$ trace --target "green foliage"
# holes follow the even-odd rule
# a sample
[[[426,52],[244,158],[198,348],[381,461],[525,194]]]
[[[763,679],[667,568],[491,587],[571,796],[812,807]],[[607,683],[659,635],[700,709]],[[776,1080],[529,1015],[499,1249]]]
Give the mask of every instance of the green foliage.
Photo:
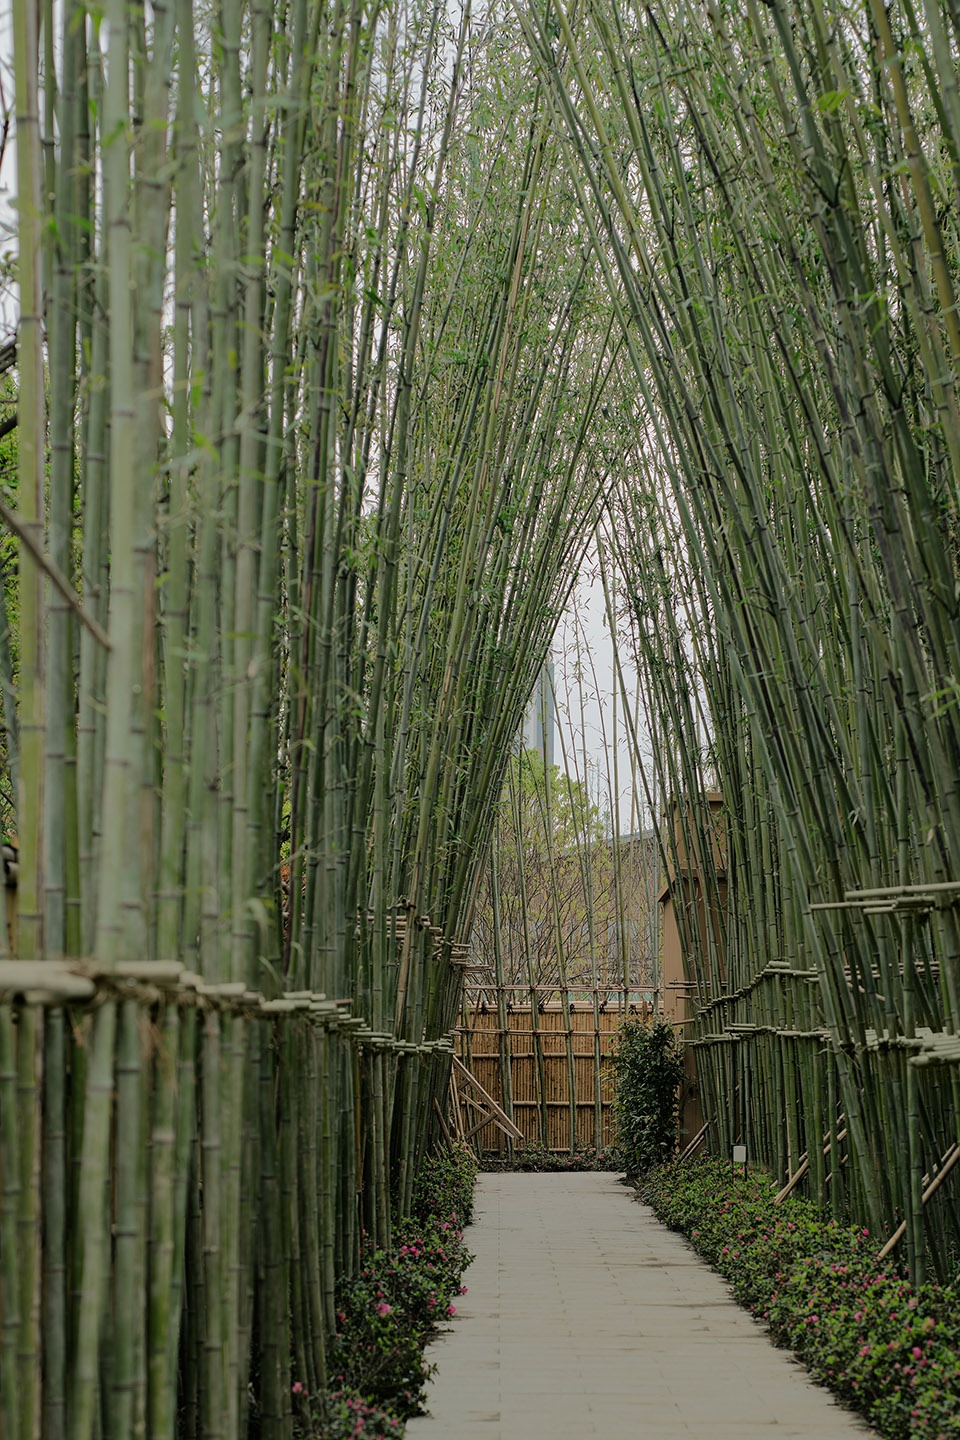
[[[723,1161],[705,1160],[653,1171],[641,1186],[642,1197],[665,1223],[687,1236],[698,1252],[730,1282],[737,1300],[769,1325],[773,1341],[795,1351],[815,1377],[866,1417],[888,1440],[943,1440],[960,1432],[960,1296],[955,1288],[928,1284],[915,1288],[888,1262],[877,1262],[877,1241],[864,1227],[847,1227],[820,1219],[811,1202],[792,1197],[775,1207],[776,1186],[764,1175],[734,1172]]]
[[[455,1313],[452,1297],[460,1292],[460,1277],[470,1258],[455,1217],[441,1220],[434,1217],[428,1225],[410,1223],[398,1233],[394,1250],[389,1254],[377,1248],[369,1252],[358,1276],[339,1285],[337,1300],[337,1331],[332,1345],[330,1361],[336,1389],[358,1394],[376,1406],[388,1408],[402,1419],[419,1412],[430,1369],[422,1358],[423,1347],[441,1319]]]
[[[469,1224],[472,1214],[473,1196],[478,1166],[473,1150],[468,1145],[458,1144],[451,1147],[440,1146],[427,1158],[414,1183],[412,1213],[414,1219],[427,1226],[434,1226],[452,1220],[462,1226]]]
[[[651,982],[647,916],[649,868],[653,859],[649,846],[614,844],[608,833],[609,818],[591,798],[587,786],[550,765],[533,749],[512,756],[494,827],[491,864],[485,872],[474,917],[473,944],[479,963],[496,975],[499,949],[505,983],[565,983],[589,986],[598,980],[621,984],[626,953],[638,988]],[[495,923],[492,865],[496,864],[499,924]]]
[[[606,818],[600,808],[590,797],[586,785],[568,775],[558,765],[546,766],[542,756],[535,750],[527,750],[511,758],[509,780],[501,801],[501,845],[509,844],[508,836],[516,836],[515,818],[518,812],[520,821],[520,843],[523,848],[533,846],[545,851],[548,847],[547,825],[549,816],[551,851],[561,851],[579,844],[600,843],[606,834]]]
[[[303,1385],[298,1383],[293,1386],[294,1406],[308,1414],[308,1433],[323,1440],[383,1440],[402,1433],[402,1421],[387,1408],[375,1405],[354,1392],[343,1390],[323,1394],[314,1401],[308,1401]]]
[[[389,1284],[382,1252],[375,1252],[359,1278],[345,1283],[338,1290],[337,1331],[332,1342],[330,1358],[335,1394],[343,1392],[359,1395],[375,1407],[388,1408],[403,1419],[420,1412],[425,1385],[430,1373],[422,1354],[425,1332],[411,1324],[412,1316],[388,1299]]]
[[[293,1397],[298,1416],[298,1435],[332,1440],[375,1440],[401,1432],[404,1420],[421,1411],[425,1384],[432,1370],[423,1359],[423,1348],[441,1320],[455,1315],[453,1297],[463,1292],[459,1279],[472,1258],[464,1242],[463,1227],[470,1215],[477,1167],[474,1155],[465,1145],[436,1151],[415,1180],[413,1217],[397,1228],[391,1252],[367,1246],[359,1274],[338,1284],[335,1333],[328,1355],[333,1386],[327,1393],[312,1397],[300,1380],[293,1383]]]
[[[616,1153],[621,1164],[630,1175],[641,1175],[672,1157],[677,1141],[677,1093],[684,1069],[679,1037],[670,1025],[658,1019],[650,1024],[629,1019],[620,1026],[617,1050],[611,1060],[615,1078],[613,1108],[617,1129]]]
[[[481,1161],[481,1169],[490,1172],[516,1171],[523,1172],[566,1172],[609,1171],[618,1168],[616,1156],[613,1151],[601,1149],[591,1145],[584,1146],[572,1152],[553,1152],[536,1142],[528,1142],[525,1146],[516,1149],[512,1160],[508,1160],[501,1155],[489,1155]]]

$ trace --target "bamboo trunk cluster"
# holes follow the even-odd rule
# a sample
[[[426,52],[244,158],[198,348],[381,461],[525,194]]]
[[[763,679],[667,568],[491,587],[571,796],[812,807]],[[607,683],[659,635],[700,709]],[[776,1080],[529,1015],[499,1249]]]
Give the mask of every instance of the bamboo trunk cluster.
[[[0,1431],[7,1437],[239,1436],[252,1423],[266,1440],[292,1432],[291,1383],[323,1388],[337,1278],[356,1269],[363,1237],[387,1246],[446,1097],[472,907],[510,748],[606,479],[586,440],[612,367],[577,224],[552,225],[557,149],[536,80],[502,58],[517,38],[423,0],[364,5],[335,0],[109,3],[102,15],[47,1],[16,7],[20,265],[18,535],[19,931],[0,976]]]
[[[622,7],[597,0],[576,12],[555,0],[526,20],[624,341],[619,425],[627,475],[606,522],[608,558],[628,582],[616,622],[631,638],[644,680],[644,712],[655,733],[660,792],[675,797],[661,833],[688,960],[698,1072],[715,1143],[746,1142],[750,1158],[808,1187],[821,1204],[868,1224],[879,1244],[903,1222],[911,1277],[952,1274],[960,1235],[948,1164],[960,1121],[960,929],[958,634],[960,377],[957,67],[960,39],[955,5],[757,3]],[[707,791],[723,792],[721,845]]]

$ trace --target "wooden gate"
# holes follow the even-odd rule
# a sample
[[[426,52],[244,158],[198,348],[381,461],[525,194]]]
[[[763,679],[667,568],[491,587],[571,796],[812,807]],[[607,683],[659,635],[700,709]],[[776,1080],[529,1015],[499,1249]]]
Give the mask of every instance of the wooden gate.
[[[570,998],[568,1026],[565,1006],[558,1000],[499,1008],[481,999],[479,990],[467,987],[457,1048],[463,1064],[530,1143],[542,1143],[553,1152],[566,1152],[591,1146],[604,1150],[611,1142],[612,1079],[608,1059],[616,1047],[617,1033],[623,1015],[643,1016],[651,1014],[651,1004],[612,990],[596,1007],[592,999]],[[503,1153],[510,1142],[505,1132],[492,1121],[481,1126],[473,1137],[483,1151]],[[465,1134],[473,1128],[473,1106],[467,1090],[460,1090],[460,1101]]]

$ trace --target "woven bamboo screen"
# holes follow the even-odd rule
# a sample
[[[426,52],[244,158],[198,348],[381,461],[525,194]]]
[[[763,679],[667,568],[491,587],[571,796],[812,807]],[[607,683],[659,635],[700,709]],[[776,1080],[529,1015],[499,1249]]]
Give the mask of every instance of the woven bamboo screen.
[[[607,1061],[615,1049],[618,1028],[624,1015],[623,994],[594,999],[580,999],[503,1007],[477,1002],[477,995],[468,991],[459,1029],[458,1052],[467,1068],[521,1130],[528,1142],[539,1143],[555,1153],[591,1146],[603,1149],[611,1143],[612,1076]],[[508,1143],[506,1135],[491,1122],[474,1136],[482,1151],[505,1153]],[[636,1001],[626,1007],[631,1015],[648,1014],[651,1006]],[[470,1129],[470,1115],[464,1114],[465,1125]]]

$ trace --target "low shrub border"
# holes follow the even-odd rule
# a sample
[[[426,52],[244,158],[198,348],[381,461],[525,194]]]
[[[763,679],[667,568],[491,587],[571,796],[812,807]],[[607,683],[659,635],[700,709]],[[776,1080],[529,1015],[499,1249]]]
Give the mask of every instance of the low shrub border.
[[[397,1227],[391,1252],[371,1248],[362,1254],[359,1274],[337,1287],[337,1331],[327,1359],[332,1388],[320,1395],[310,1395],[301,1381],[294,1381],[292,1390],[299,1440],[384,1440],[401,1435],[408,1417],[421,1412],[426,1382],[432,1370],[423,1357],[424,1347],[442,1320],[455,1314],[454,1297],[466,1291],[459,1281],[471,1258],[462,1234],[471,1214],[477,1160],[466,1146],[436,1153],[416,1181],[412,1217]]]
[[[572,1152],[552,1152],[536,1142],[529,1142],[523,1146],[517,1146],[514,1151],[513,1159],[509,1160],[498,1152],[485,1152],[480,1159],[480,1170],[486,1172],[583,1172],[616,1170],[620,1168],[612,1151],[601,1149],[591,1145],[583,1146]]]
[[[915,1290],[890,1263],[877,1263],[878,1242],[865,1231],[821,1219],[811,1203],[793,1197],[774,1207],[775,1186],[765,1175],[734,1173],[723,1161],[703,1160],[683,1165],[669,1165],[651,1172],[639,1185],[639,1193],[666,1225],[686,1235],[699,1254],[730,1282],[736,1299],[766,1324],[775,1343],[793,1349],[814,1376],[890,1440],[947,1440],[960,1434],[960,1294],[955,1287],[927,1284]]]

